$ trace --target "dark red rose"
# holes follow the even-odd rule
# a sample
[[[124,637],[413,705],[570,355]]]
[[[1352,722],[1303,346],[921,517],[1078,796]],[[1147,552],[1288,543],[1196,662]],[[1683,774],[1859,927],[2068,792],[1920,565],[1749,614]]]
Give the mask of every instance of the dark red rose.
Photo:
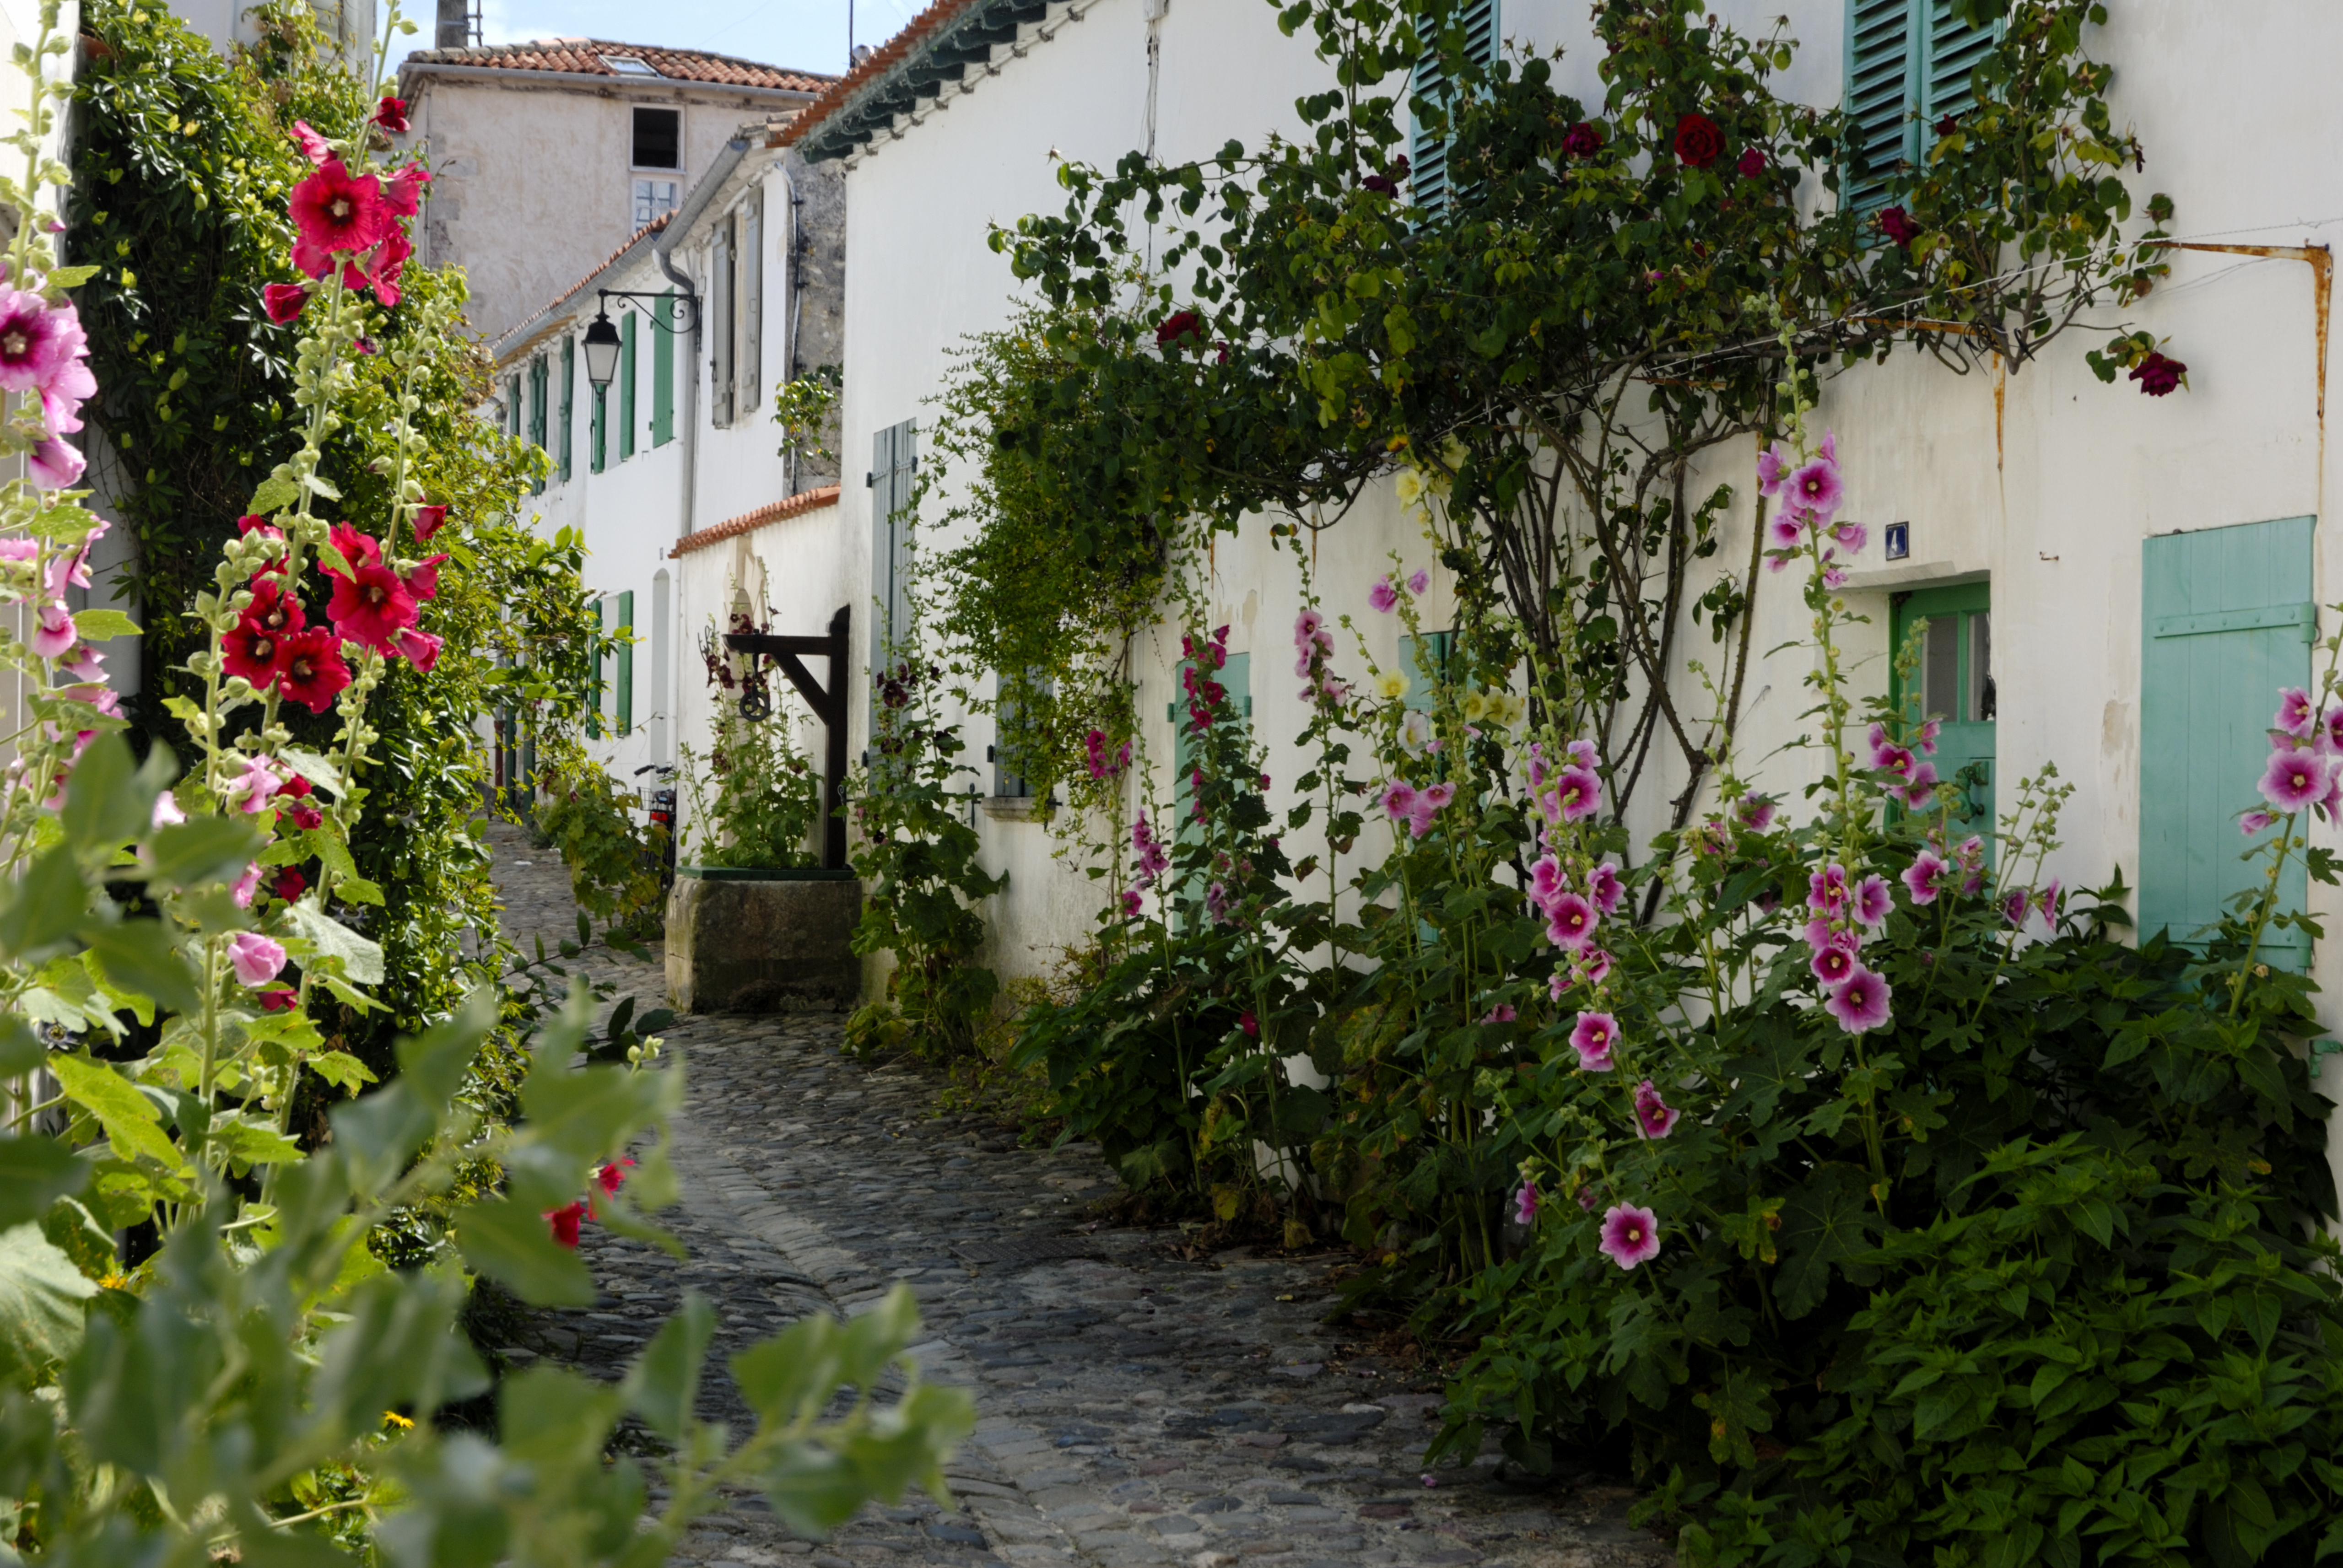
[[[1764,175],[1768,167],[1768,162],[1765,153],[1753,146],[1744,151],[1736,165],[1737,173],[1745,178],[1755,178]]]
[[[1877,226],[1890,241],[1899,246],[1907,247],[1919,237],[1922,231],[1902,206],[1898,206],[1884,208],[1876,216]]]
[[[1202,338],[1202,325],[1199,314],[1191,310],[1182,310],[1167,317],[1157,327],[1155,337],[1159,347],[1169,347],[1184,338]]]
[[[1389,197],[1395,197],[1398,193],[1397,183],[1386,176],[1380,175],[1367,175],[1361,182],[1363,188]]]
[[[1950,136],[1958,128],[1958,119],[1955,115],[1947,114],[1936,122],[1935,132],[1939,137]]]
[[[2129,379],[2139,384],[2145,395],[2158,397],[2167,396],[2181,385],[2187,368],[2186,365],[2157,351],[2150,351],[2130,373]]]
[[[1715,123],[1703,115],[1694,112],[1680,116],[1674,136],[1674,151],[1680,162],[1688,166],[1702,169],[1709,168],[1724,156],[1725,149],[1724,134]]]
[[[1592,123],[1581,122],[1572,126],[1563,138],[1562,148],[1567,156],[1576,158],[1591,157],[1600,151],[1605,142],[1602,131]]]

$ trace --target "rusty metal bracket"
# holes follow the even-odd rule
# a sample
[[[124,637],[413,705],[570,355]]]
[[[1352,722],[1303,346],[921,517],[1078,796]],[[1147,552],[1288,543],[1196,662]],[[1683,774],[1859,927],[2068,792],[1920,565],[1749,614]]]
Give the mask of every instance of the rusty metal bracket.
[[[825,763],[823,867],[831,870],[847,868],[847,833],[842,809],[844,783],[848,764],[848,685],[850,605],[838,608],[825,635],[789,636],[756,633],[728,633],[722,640],[729,651],[773,658],[825,727]],[[817,681],[802,660],[807,655],[826,658],[828,683]]]

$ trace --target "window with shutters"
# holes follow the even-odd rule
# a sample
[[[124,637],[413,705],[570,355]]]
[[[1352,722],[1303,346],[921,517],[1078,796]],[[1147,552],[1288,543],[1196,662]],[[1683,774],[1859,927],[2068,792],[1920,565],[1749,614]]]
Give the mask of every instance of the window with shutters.
[[[618,383],[618,459],[622,462],[635,455],[637,425],[637,347],[638,312],[629,309],[621,319],[621,343]]]
[[[573,474],[573,409],[576,376],[576,339],[566,335],[561,341],[559,367],[558,477],[566,483]]]
[[[889,666],[897,642],[910,634],[909,588],[914,542],[915,512],[912,505],[917,475],[917,422],[908,420],[875,433],[873,462],[868,482],[871,492],[872,548],[870,669],[875,673]]]
[[[1979,28],[1954,17],[1951,0],[1849,0],[1846,106],[1861,154],[1861,166],[1842,176],[1841,200],[1860,212],[1886,205],[1891,183],[1899,167],[1918,166],[1941,120],[1966,113],[1974,104],[1973,71],[2002,36],[2001,22]]]
[[[1921,628],[1922,654],[1916,680],[1907,685],[1900,672],[1891,672],[1891,701],[1910,724],[1932,718],[1940,724],[1933,761],[1952,813],[1951,830],[1957,838],[1976,834],[1991,841],[1996,819],[1995,778],[1997,697],[1993,670],[1989,583],[1979,582],[1916,590],[1897,598],[1891,614],[1892,647],[1900,652],[1916,628]]]
[[[632,636],[635,608],[635,594],[629,590],[617,595],[617,632],[619,641],[615,650],[616,678],[614,684],[616,734],[623,737],[630,734],[633,728],[634,684],[634,650]]]
[[[605,470],[607,449],[607,425],[606,413],[609,389],[596,386],[589,388],[591,399],[589,413],[589,470],[598,475]]]
[[[1044,672],[1032,671],[1023,680],[995,673],[995,742],[990,749],[993,767],[993,797],[1003,799],[1031,798],[1033,789],[1026,773],[1031,748],[1044,741],[1026,722],[1033,695],[1047,696],[1054,686]]]
[[[741,297],[739,338],[738,351],[738,407],[744,413],[759,406],[763,320],[763,194],[761,188],[751,193],[739,216],[740,241],[739,267]]]
[[[654,301],[657,321],[652,330],[653,386],[652,390],[651,442],[654,447],[665,445],[674,438],[675,407],[675,329],[678,317],[672,294]]]
[[[733,421],[736,314],[736,245],[734,232],[736,219],[719,225],[709,250],[710,420],[716,427],[727,427]]]
[[[2282,688],[2309,688],[2318,608],[2303,593],[2312,576],[2315,519],[2307,517],[2153,538],[2145,541],[2137,932],[2188,941],[2218,921],[2234,896],[2262,885],[2263,864],[2241,857],[2258,839],[2240,837],[2239,816],[2262,805],[2256,787],[2269,751],[2268,733]],[[2308,940],[2301,930],[2268,932],[2269,960],[2302,967],[2308,960]],[[2278,890],[2283,909],[2300,910],[2308,890],[2303,862],[2291,858]]]
[[[528,439],[541,450],[546,449],[548,441],[548,362],[541,354],[531,360],[528,369],[529,398],[529,417]],[[533,482],[532,494],[542,494],[545,486],[542,479]]]
[[[601,739],[607,731],[606,715],[608,694],[609,647],[606,640],[598,644],[592,664],[589,695],[586,714],[586,729],[589,738]],[[598,596],[595,601],[598,626],[606,638],[611,629],[614,607],[609,596]]]
[[[1448,163],[1448,137],[1429,132],[1420,122],[1411,126],[1409,193],[1414,204],[1430,213],[1443,210],[1451,194]],[[1484,66],[1493,59],[1498,33],[1498,0],[1469,0],[1459,17],[1465,31],[1469,57]],[[1417,65],[1411,85],[1410,95],[1443,103],[1446,79],[1435,55],[1428,55]]]
[[[1453,649],[1454,633],[1447,631],[1434,631],[1419,636],[1403,635],[1399,641],[1399,668],[1408,685],[1403,702],[1405,709],[1428,712],[1433,707],[1436,688],[1447,680],[1449,662]]]

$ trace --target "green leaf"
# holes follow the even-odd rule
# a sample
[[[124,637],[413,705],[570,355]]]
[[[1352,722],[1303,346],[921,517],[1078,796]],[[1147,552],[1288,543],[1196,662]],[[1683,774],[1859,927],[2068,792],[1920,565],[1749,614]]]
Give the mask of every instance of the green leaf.
[[[88,904],[88,892],[72,846],[61,843],[35,859],[23,879],[5,890],[5,898],[0,898],[0,950],[20,960],[35,960],[55,950],[85,918]]]
[[[87,1185],[91,1167],[54,1139],[33,1135],[0,1138],[0,1231],[41,1218],[57,1199],[76,1195]]]
[[[866,1498],[854,1467],[841,1455],[810,1442],[797,1442],[779,1445],[758,1476],[758,1483],[776,1516],[793,1531],[803,1536],[820,1538],[853,1516]]]
[[[161,1111],[153,1101],[111,1066],[81,1055],[52,1052],[47,1060],[48,1069],[56,1075],[67,1098],[89,1111],[99,1121],[116,1152],[126,1161],[146,1155],[175,1171],[183,1164],[181,1151],[160,1129]]]
[[[838,1323],[825,1314],[816,1314],[730,1358],[729,1364],[743,1400],[765,1425],[784,1428],[815,1414],[840,1383],[838,1372]]]
[[[102,641],[122,637],[143,637],[143,629],[124,612],[106,608],[95,608],[76,612],[74,618],[75,628],[84,641]]]
[[[253,494],[246,507],[247,513],[264,516],[273,515],[293,505],[300,498],[301,487],[288,475],[278,473],[262,482]]]
[[[361,878],[347,878],[337,881],[333,888],[334,894],[347,903],[362,903],[381,907],[385,905],[385,896],[377,884]]]
[[[297,1143],[271,1128],[240,1121],[223,1121],[211,1127],[207,1142],[225,1151],[231,1161],[239,1167],[299,1161],[304,1155]]]
[[[622,1383],[621,1392],[628,1405],[653,1432],[673,1443],[680,1443],[691,1417],[706,1354],[714,1329],[714,1312],[702,1294],[687,1290],[680,1309],[660,1327]]]
[[[18,1365],[35,1368],[66,1360],[79,1346],[85,1329],[85,1302],[98,1293],[98,1287],[85,1278],[67,1255],[46,1238],[37,1224],[23,1223],[0,1232],[0,1345]]]
[[[308,942],[317,955],[340,960],[346,978],[361,985],[381,985],[386,972],[382,947],[318,910],[313,895],[286,908],[285,916],[295,935]]]
[[[45,287],[52,289],[69,289],[80,286],[96,276],[102,268],[93,265],[57,266],[46,274],[43,280]]]
[[[94,953],[109,983],[147,997],[174,1012],[193,1013],[204,1006],[196,977],[162,920],[147,918],[85,927],[79,934]]]
[[[357,1058],[344,1051],[329,1050],[307,1059],[306,1065],[311,1072],[323,1081],[355,1093],[361,1084],[377,1081],[375,1074]]]
[[[286,746],[276,754],[298,775],[314,786],[338,799],[346,792],[346,786],[337,765],[327,758],[301,747]]]
[[[15,1013],[0,1014],[0,1079],[18,1077],[42,1065],[46,1056],[46,1048],[24,1017]]]
[[[1827,1167],[1785,1204],[1780,1246],[1783,1261],[1775,1280],[1775,1300],[1785,1319],[1804,1318],[1824,1301],[1832,1266],[1855,1255],[1867,1245],[1867,1228],[1872,1217],[1867,1210],[1860,1174],[1846,1167]]]
[[[188,889],[235,879],[258,853],[265,841],[256,828],[240,816],[203,816],[156,831],[149,841],[149,883],[173,888]]]
[[[517,1205],[509,1200],[499,1200],[462,1210],[457,1217],[457,1238],[461,1253],[477,1271],[497,1281],[529,1304],[542,1306],[590,1306],[597,1296],[591,1275],[575,1251],[553,1241],[548,1221],[542,1213]]]
[[[337,487],[321,475],[313,473],[303,477],[300,482],[315,494],[326,499],[341,500],[341,494]]]

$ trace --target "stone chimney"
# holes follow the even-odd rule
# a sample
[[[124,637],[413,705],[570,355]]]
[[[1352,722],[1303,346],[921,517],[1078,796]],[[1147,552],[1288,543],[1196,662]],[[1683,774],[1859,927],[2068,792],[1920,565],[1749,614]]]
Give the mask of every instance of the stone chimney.
[[[452,49],[468,47],[471,45],[469,0],[437,0],[435,48]]]

